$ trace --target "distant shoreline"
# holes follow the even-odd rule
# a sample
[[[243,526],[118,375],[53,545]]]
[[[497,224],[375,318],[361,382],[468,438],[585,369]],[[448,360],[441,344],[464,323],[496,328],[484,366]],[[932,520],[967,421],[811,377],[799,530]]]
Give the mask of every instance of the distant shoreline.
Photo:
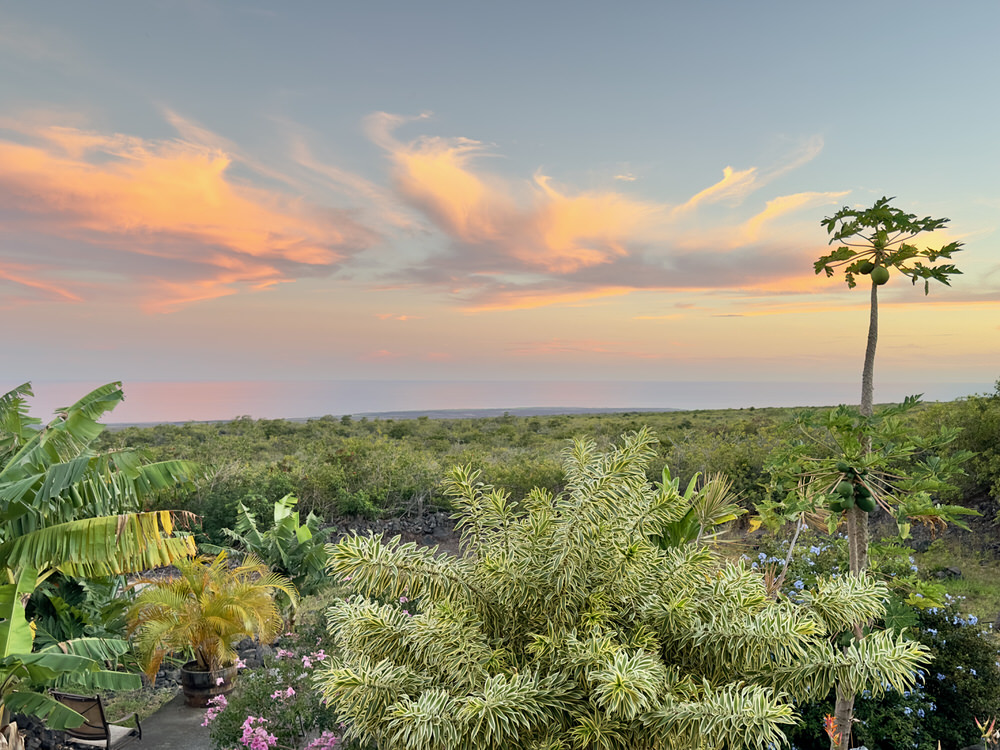
[[[425,417],[429,419],[473,419],[508,416],[517,417],[534,417],[568,415],[662,413],[666,412],[691,411],[686,409],[654,407],[638,408],[582,407],[516,407],[508,408],[405,410],[377,412],[365,412],[348,414],[290,418],[277,418],[278,420],[296,423],[304,423],[329,417],[340,418],[347,415],[354,420],[367,419],[404,420]],[[110,430],[121,430],[129,427],[146,428],[162,425],[181,426],[187,424],[225,424],[238,419],[138,422],[111,422],[105,426]]]
[[[482,418],[510,414],[516,416],[550,416],[560,414],[656,413],[673,411],[779,407],[784,408],[857,403],[860,394],[855,382],[789,381],[785,382],[667,381],[293,381],[132,382],[124,380],[125,399],[107,419],[121,425],[140,425],[227,422],[239,418],[309,420],[324,415],[349,415],[361,419],[408,419],[434,415],[435,419]],[[882,382],[876,390],[876,401],[899,402],[911,394],[922,394],[926,401],[946,401],[991,389],[991,385],[975,383],[933,383],[913,384]],[[48,415],[104,383],[34,382],[35,397],[32,401],[34,414]]]

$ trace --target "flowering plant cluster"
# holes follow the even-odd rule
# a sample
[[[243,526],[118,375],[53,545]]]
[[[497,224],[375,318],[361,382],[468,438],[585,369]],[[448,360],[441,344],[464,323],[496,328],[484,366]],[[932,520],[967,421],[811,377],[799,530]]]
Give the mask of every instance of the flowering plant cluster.
[[[244,672],[230,698],[214,699],[206,714],[205,723],[210,726],[210,735],[215,746],[221,750],[239,749],[266,750],[273,748],[298,748],[304,745],[308,736],[320,735],[307,746],[313,750],[329,750],[338,744],[336,731],[338,722],[332,710],[325,705],[312,684],[314,670],[324,662],[326,654],[322,647],[309,650],[279,646],[274,655],[261,669]]]

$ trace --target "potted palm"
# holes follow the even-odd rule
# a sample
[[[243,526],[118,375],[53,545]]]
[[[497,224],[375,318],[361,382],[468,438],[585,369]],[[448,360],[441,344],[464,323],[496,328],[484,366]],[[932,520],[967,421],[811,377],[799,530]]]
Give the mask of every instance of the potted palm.
[[[241,564],[231,567],[224,551],[214,557],[202,556],[174,563],[179,574],[163,579],[141,579],[134,585],[142,587],[129,612],[129,628],[147,676],[153,681],[164,656],[182,651],[192,658],[181,669],[182,685],[188,706],[205,706],[210,698],[231,691],[236,674],[236,643],[247,637],[258,637],[264,641],[272,641],[281,631],[283,620],[273,594],[283,591],[294,604],[297,597],[296,589],[289,579],[273,572],[255,556],[247,556]]]

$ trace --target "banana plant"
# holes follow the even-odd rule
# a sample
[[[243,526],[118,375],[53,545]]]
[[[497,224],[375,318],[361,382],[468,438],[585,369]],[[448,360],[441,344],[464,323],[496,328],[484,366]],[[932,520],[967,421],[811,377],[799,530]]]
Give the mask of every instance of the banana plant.
[[[102,663],[126,652],[129,644],[121,640],[99,639],[81,639],[59,643],[33,652],[34,628],[26,619],[24,604],[36,585],[38,574],[34,568],[21,569],[13,583],[0,585],[0,713],[13,712],[34,715],[44,720],[50,729],[64,729],[79,726],[85,721],[83,716],[34,688],[58,685],[70,679],[74,685],[92,689],[133,690],[142,686],[139,675],[105,670]]]
[[[301,596],[311,593],[326,580],[325,566],[328,558],[324,547],[330,532],[319,528],[320,519],[310,512],[304,524],[300,523],[300,512],[296,510],[297,498],[290,493],[273,503],[273,525],[265,531],[260,530],[256,517],[242,502],[239,506],[235,529],[223,529],[223,533],[233,540],[237,552],[250,553],[258,557],[275,570],[289,577]],[[217,554],[225,549],[214,545],[202,545],[205,551]]]
[[[45,426],[27,414],[26,397],[34,394],[27,382],[0,397],[0,572],[8,583],[13,582],[19,568],[34,567],[43,579],[58,571],[68,575],[92,577],[147,569],[170,564],[173,559],[191,557],[196,551],[192,536],[175,536],[176,521],[187,516],[166,511],[142,512],[143,501],[159,490],[191,484],[201,471],[196,464],[186,461],[144,462],[136,452],[125,449],[99,453],[92,445],[105,427],[97,421],[124,399],[120,383],[114,382],[96,389],[69,407],[57,410],[56,417]]]
[[[68,640],[34,651],[35,627],[26,620],[25,604],[40,581],[56,575],[103,577],[160,567],[191,557],[196,551],[193,537],[175,535],[177,520],[185,515],[166,511],[142,512],[144,500],[159,490],[190,484],[201,472],[195,463],[180,461],[148,463],[131,450],[97,451],[93,446],[104,427],[98,420],[124,399],[120,382],[97,388],[72,405],[58,410],[54,419],[44,425],[28,415],[26,398],[34,395],[28,382],[0,396],[0,704],[0,718],[10,712],[28,713],[43,718],[52,729],[80,726],[83,717],[33,689],[68,681],[87,688],[134,689],[141,685],[139,676],[103,670],[102,663],[127,651],[128,644],[119,640],[93,639]]]

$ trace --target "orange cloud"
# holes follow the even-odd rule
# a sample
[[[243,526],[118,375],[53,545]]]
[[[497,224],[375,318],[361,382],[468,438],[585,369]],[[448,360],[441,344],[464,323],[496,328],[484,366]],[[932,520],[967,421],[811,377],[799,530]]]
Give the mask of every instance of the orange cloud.
[[[740,200],[756,188],[757,174],[756,168],[739,171],[734,171],[730,165],[723,169],[723,179],[711,186],[697,193],[686,202],[673,210],[674,214],[684,213],[696,208],[703,203],[716,202],[727,199]]]
[[[840,192],[804,192],[783,196],[767,201],[765,209],[744,223],[739,234],[738,244],[758,241],[766,223],[786,214],[808,207],[835,204],[850,191]]]
[[[722,180],[675,207],[636,199],[614,188],[579,190],[555,186],[551,178],[538,172],[531,182],[510,180],[484,169],[482,160],[491,150],[481,142],[465,138],[420,137],[406,142],[394,136],[397,128],[427,117],[407,118],[379,112],[366,120],[369,135],[390,157],[395,189],[400,198],[426,215],[452,243],[442,251],[431,253],[397,278],[425,285],[438,285],[469,311],[520,309],[587,301],[640,289],[750,289],[794,276],[809,277],[810,263],[801,259],[802,245],[772,231],[771,224],[795,211],[837,199],[844,193],[804,193],[772,199],[756,217],[713,218],[711,226],[700,226],[699,209],[722,201],[738,206],[750,193],[820,153],[821,139],[810,140],[776,165],[765,168],[725,169]]]
[[[376,142],[391,154],[395,184],[402,197],[428,214],[435,223],[458,242],[485,250],[499,261],[513,261],[524,270],[538,269],[559,274],[603,264],[627,254],[625,244],[659,207],[634,200],[618,193],[594,191],[572,195],[555,189],[545,175],[535,175],[535,190],[529,193],[527,201],[515,201],[513,186],[498,178],[476,171],[472,160],[488,151],[483,143],[465,138],[452,139],[425,137],[406,144],[391,136],[392,129],[406,120],[382,113],[369,119],[369,133]]]
[[[150,141],[118,134],[109,135],[54,125],[35,131],[34,143],[0,139],[0,195],[7,206],[17,211],[16,223],[22,230],[74,240],[156,260],[146,263],[147,309],[167,310],[191,302],[291,280],[301,273],[329,272],[346,257],[374,242],[374,234],[346,217],[305,204],[300,198],[239,183],[230,175],[234,157],[220,149],[190,141]]]
[[[603,264],[628,254],[625,244],[658,209],[650,204],[643,204],[614,193],[585,193],[574,196],[568,196],[555,190],[546,176],[537,175],[535,179],[545,198],[537,208],[536,220],[545,252],[540,255],[514,247],[512,253],[530,265],[538,265],[547,270],[558,273],[564,273],[583,267]]]

